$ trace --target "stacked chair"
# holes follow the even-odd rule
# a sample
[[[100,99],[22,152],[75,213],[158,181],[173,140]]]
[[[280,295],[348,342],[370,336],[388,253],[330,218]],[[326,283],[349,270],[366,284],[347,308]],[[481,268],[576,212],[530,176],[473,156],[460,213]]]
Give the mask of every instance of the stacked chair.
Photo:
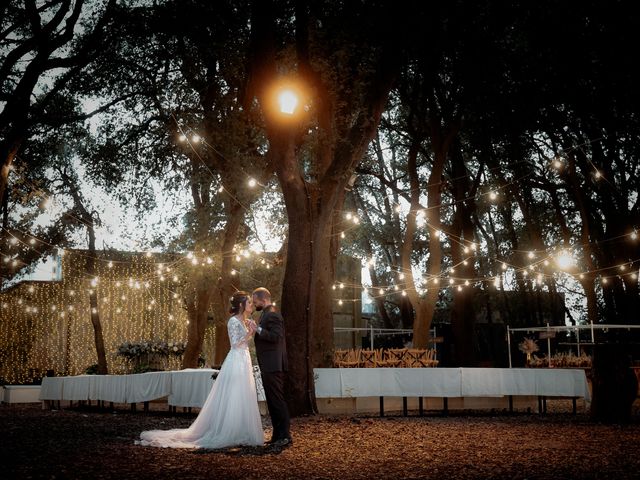
[[[436,357],[436,349],[411,349],[407,348],[399,349],[380,349],[339,349],[334,351],[334,367],[339,368],[430,368],[437,367],[439,362]]]

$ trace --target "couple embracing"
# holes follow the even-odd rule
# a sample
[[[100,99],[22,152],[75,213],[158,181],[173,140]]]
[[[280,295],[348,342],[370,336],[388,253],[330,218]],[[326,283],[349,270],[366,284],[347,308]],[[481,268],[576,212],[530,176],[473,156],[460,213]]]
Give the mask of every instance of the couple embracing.
[[[284,383],[287,366],[284,321],[271,302],[271,295],[267,288],[256,288],[252,294],[240,290],[231,297],[230,317],[227,324],[231,348],[221,367],[219,374],[198,416],[187,429],[155,430],[142,432],[138,444],[158,447],[214,449],[237,446],[260,446],[264,444],[264,435],[258,405],[255,381],[248,345],[250,340],[254,339],[267,404],[273,428],[271,439],[267,443],[279,447],[291,446],[290,420],[284,392]],[[254,310],[262,312],[257,323],[250,317]]]

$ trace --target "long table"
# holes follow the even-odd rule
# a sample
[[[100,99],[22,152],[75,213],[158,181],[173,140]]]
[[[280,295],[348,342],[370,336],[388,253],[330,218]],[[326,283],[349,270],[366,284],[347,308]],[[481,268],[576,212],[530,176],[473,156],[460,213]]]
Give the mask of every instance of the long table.
[[[210,369],[186,369],[178,371],[167,371],[125,375],[83,375],[63,377],[43,377],[40,393],[40,401],[85,401],[90,400],[133,404],[151,401],[166,397],[169,405],[175,407],[202,407],[215,380],[213,376],[220,370]],[[256,384],[258,400],[264,401],[264,391],[258,374],[256,374]]]
[[[585,372],[581,369],[459,368],[319,368],[314,370],[316,398],[338,398],[381,397],[381,415],[383,407],[382,401],[383,397],[416,397],[420,399],[427,397],[437,397],[445,399],[451,398],[523,396],[582,398],[586,401],[590,401],[591,397]]]

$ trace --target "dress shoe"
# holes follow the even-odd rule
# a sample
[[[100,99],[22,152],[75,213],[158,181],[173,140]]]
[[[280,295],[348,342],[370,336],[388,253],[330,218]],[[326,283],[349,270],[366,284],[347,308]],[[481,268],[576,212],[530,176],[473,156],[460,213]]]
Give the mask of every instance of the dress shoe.
[[[290,437],[286,437],[284,438],[278,439],[271,442],[271,445],[277,447],[282,448],[287,447],[292,445],[293,443],[292,439]]]

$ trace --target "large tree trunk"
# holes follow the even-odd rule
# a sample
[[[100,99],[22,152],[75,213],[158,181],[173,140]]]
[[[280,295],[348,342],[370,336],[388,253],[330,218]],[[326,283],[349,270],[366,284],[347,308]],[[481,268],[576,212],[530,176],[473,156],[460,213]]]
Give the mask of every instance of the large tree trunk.
[[[82,197],[74,180],[63,171],[62,176],[63,180],[67,185],[74,200],[74,207],[78,212],[78,216],[87,228],[88,236],[88,245],[89,255],[86,260],[85,271],[92,281],[95,276],[96,250],[95,245],[96,240],[94,227],[95,223],[94,216],[86,209]],[[98,363],[98,374],[106,375],[108,372],[108,367],[106,355],[102,327],[100,319],[96,290],[96,285],[90,291],[89,297],[90,303],[90,317],[94,332],[94,339]]]
[[[430,305],[435,306],[435,300],[431,303],[426,299],[421,298],[416,289],[411,260],[417,226],[416,217],[420,207],[419,199],[420,192],[417,168],[417,157],[421,140],[415,139],[408,153],[408,169],[411,192],[411,200],[410,209],[406,223],[405,235],[400,254],[402,271],[408,284],[407,295],[412,306],[414,315],[413,322],[413,347],[418,348],[426,348],[428,342],[430,327],[434,310]]]
[[[208,312],[213,293],[212,282],[196,273],[195,275],[200,278],[192,279],[190,291],[186,299],[189,322],[187,330],[188,334],[188,339],[182,363],[182,368],[198,368],[199,357],[202,350],[206,328],[208,323]]]
[[[289,240],[288,244],[282,294],[282,312],[285,322],[290,381],[287,386],[289,393],[291,414],[295,416],[316,411],[313,378],[313,368],[323,363],[315,364],[315,347],[332,343],[332,331],[331,338],[319,338],[314,336],[314,319],[320,319],[333,325],[330,303],[317,302],[311,305],[311,290],[318,292],[325,292],[330,302],[333,277],[326,277],[330,270],[320,267],[316,268],[318,258],[325,244],[320,238],[320,244],[314,245],[314,230],[323,228],[317,222],[317,211],[311,207],[311,199],[307,192],[307,186],[301,177],[288,175],[289,170],[285,165],[294,166],[297,162],[292,137],[285,134],[272,141],[271,153],[280,157],[274,164],[282,166],[277,169],[283,191],[287,212],[289,230],[288,235]]]
[[[98,374],[103,375],[108,374],[108,366],[105,349],[103,333],[98,306],[96,287],[91,289],[89,294],[91,323],[94,331],[94,340],[96,349],[98,364]],[[86,272],[89,278],[93,279],[95,276],[95,264],[96,258],[95,239],[95,235],[93,227],[93,220],[88,224],[89,234],[89,255],[86,262]]]
[[[330,366],[333,347],[332,285],[334,280],[336,241],[332,236],[335,209],[341,206],[345,188],[375,133],[390,90],[399,68],[398,56],[389,43],[372,53],[378,62],[370,71],[376,73],[366,79],[343,75],[333,76],[317,70],[330,58],[322,56],[309,39],[317,25],[308,16],[309,5],[305,2],[295,2],[295,22],[297,73],[313,97],[313,110],[317,124],[317,142],[309,153],[305,167],[298,157],[310,128],[295,117],[287,118],[270,108],[273,103],[270,87],[278,79],[284,65],[279,65],[277,55],[275,10],[271,1],[252,2],[252,77],[249,88],[258,99],[264,116],[269,144],[269,162],[275,170],[283,192],[289,226],[288,245],[282,301],[282,312],[285,319],[290,370],[289,377],[289,406],[293,416],[315,412],[313,367]],[[311,61],[311,54],[321,55],[316,64]],[[360,95],[347,94],[356,89]],[[361,48],[370,48],[370,44],[363,44]],[[330,57],[334,52],[323,52]]]
[[[1,148],[0,155],[0,161],[2,161],[0,168],[0,199],[4,199],[8,189],[8,180],[13,162],[21,144],[21,140],[17,140],[5,148],[0,147]],[[8,201],[6,204],[2,203],[6,213],[8,210]]]
[[[452,168],[452,181],[456,206],[452,230],[454,237],[460,240],[451,246],[452,254],[452,263],[455,267],[455,276],[458,280],[453,291],[453,303],[451,309],[451,322],[453,337],[454,353],[454,364],[458,366],[472,367],[476,365],[476,335],[475,328],[476,320],[473,303],[474,299],[473,287],[461,284],[461,279],[475,278],[474,263],[475,252],[470,245],[475,245],[473,224],[471,218],[475,211],[475,203],[470,188],[467,171],[462,154],[457,148],[451,152]]]
[[[427,210],[426,217],[429,230],[429,261],[427,275],[428,281],[427,293],[424,301],[425,305],[418,308],[413,329],[413,347],[418,348],[427,348],[429,333],[441,287],[441,271],[443,254],[440,237],[436,233],[442,231],[440,221],[442,197],[442,181],[445,162],[449,148],[458,130],[457,128],[451,128],[446,135],[442,133],[438,125],[434,125],[431,131],[431,137],[434,153],[433,165],[426,188],[427,194]]]
[[[228,320],[227,307],[230,306],[229,299],[236,290],[230,274],[234,257],[233,248],[238,240],[239,231],[242,224],[244,210],[231,194],[229,196],[227,214],[227,223],[224,234],[224,239],[220,250],[221,264],[220,277],[218,280],[218,294],[220,303],[222,310],[216,317],[215,330],[215,343],[214,358],[213,362],[215,366],[221,366],[230,348],[230,344],[227,329],[227,318]]]

